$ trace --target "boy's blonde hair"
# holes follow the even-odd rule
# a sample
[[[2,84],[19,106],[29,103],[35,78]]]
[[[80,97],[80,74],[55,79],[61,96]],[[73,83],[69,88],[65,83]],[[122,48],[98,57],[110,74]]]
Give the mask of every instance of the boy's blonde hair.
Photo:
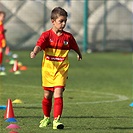
[[[56,7],[52,10],[51,15],[51,19],[55,20],[56,19],[60,16],[66,16],[67,18],[68,14],[67,13],[63,8],[59,7]]]

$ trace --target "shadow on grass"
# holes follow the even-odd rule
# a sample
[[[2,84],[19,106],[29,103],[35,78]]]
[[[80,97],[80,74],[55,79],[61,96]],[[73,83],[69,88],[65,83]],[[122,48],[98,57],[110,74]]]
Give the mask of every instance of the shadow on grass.
[[[132,119],[133,117],[132,115],[132,117],[128,116],[63,116],[63,118],[99,118],[103,119],[107,118],[105,119],[110,118],[127,118]]]
[[[129,126],[130,127],[124,127],[116,126],[116,127],[114,126],[110,127],[112,126],[108,127],[110,126],[105,127],[107,126],[103,127],[90,127],[88,126],[90,125],[86,126],[86,124],[78,127],[69,126],[71,127],[69,127],[65,126],[65,130],[73,130],[75,127],[76,131],[78,129],[82,130],[80,129],[85,130],[91,130],[89,131],[94,130],[101,131],[103,130],[108,131],[108,130],[112,131],[110,130],[114,131],[114,129],[117,133],[117,130],[123,130],[121,131],[128,130],[133,130],[133,127]],[[129,119],[132,119],[133,117],[125,116],[64,116],[61,118],[66,119],[118,119],[116,118],[121,119],[125,118]],[[41,119],[44,117],[41,115],[37,116],[31,115],[33,116],[16,116],[16,118],[21,119],[25,119],[29,118],[34,119]]]
[[[86,119],[91,118],[91,119],[95,118],[102,119],[108,119],[119,118],[124,119],[122,118],[132,119],[133,117],[127,116],[62,116],[63,119],[67,118],[68,120],[69,118],[72,119],[70,118],[75,119]],[[17,118],[42,118],[42,116],[37,116],[31,115],[33,116],[17,116]]]
[[[133,127],[110,127],[110,129],[119,130],[124,130],[133,129]]]
[[[87,128],[90,130],[99,130],[97,131],[104,130],[111,130],[109,131],[114,130],[132,130],[133,128],[133,127],[109,127],[103,128],[99,128],[93,127],[95,128]]]
[[[38,107],[30,106],[32,107],[26,106],[28,107],[24,106],[14,106],[14,108],[18,108],[25,109],[42,109],[42,107]]]

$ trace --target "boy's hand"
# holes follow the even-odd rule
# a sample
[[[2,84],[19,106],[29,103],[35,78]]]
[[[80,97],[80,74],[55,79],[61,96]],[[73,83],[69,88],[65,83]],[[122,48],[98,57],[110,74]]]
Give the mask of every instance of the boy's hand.
[[[32,51],[30,54],[30,58],[35,58],[36,55],[37,54]]]
[[[30,54],[31,59],[32,58],[35,58],[38,53],[41,49],[39,46],[35,46],[33,50]]]
[[[82,60],[82,55],[77,55],[77,57],[78,61]]]

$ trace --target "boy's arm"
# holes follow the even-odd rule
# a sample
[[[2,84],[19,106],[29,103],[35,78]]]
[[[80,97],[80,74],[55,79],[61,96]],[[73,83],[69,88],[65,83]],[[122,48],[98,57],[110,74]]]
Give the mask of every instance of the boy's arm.
[[[78,61],[82,60],[82,55],[78,46],[76,42],[76,41],[72,35],[71,34],[70,41],[72,45],[71,44],[70,49],[72,49],[78,54],[77,57]]]
[[[39,46],[35,46],[33,50],[30,54],[30,58],[35,58],[36,55],[40,52],[41,48]]]
[[[79,48],[76,50],[74,51],[78,54],[77,57],[78,61],[82,60],[82,55],[79,49]]]

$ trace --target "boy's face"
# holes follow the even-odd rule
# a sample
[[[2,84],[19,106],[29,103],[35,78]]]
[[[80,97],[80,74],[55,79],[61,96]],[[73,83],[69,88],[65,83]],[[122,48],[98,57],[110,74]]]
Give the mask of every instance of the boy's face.
[[[2,12],[0,15],[0,21],[4,21],[5,16]]]
[[[53,20],[52,19],[53,28],[57,29],[55,30],[60,30],[61,31],[65,28],[66,24],[67,18],[66,16],[59,16],[57,19]]]

